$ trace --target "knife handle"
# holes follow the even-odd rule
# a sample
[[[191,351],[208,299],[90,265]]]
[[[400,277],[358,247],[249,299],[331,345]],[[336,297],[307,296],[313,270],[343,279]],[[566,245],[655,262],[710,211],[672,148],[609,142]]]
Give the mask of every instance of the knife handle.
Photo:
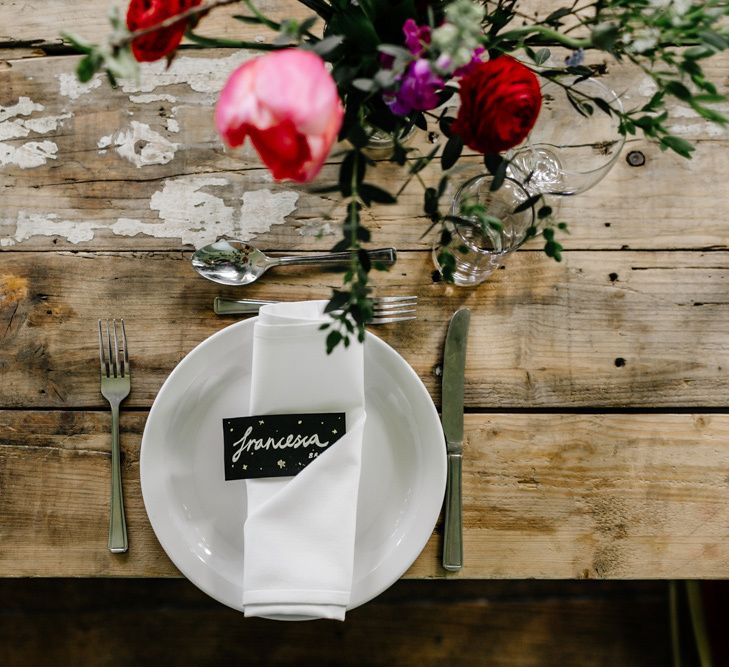
[[[445,513],[445,521],[443,555],[443,568],[450,571],[459,571],[463,565],[462,516],[462,454],[448,454],[448,468]]]

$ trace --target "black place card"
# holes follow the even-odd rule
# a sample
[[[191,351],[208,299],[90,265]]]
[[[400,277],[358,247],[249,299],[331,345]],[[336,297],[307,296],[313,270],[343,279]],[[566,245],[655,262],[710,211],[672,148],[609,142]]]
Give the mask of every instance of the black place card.
[[[223,419],[225,481],[254,478],[294,476],[329,448],[346,432],[345,413],[316,413],[312,414],[292,414],[264,415]]]

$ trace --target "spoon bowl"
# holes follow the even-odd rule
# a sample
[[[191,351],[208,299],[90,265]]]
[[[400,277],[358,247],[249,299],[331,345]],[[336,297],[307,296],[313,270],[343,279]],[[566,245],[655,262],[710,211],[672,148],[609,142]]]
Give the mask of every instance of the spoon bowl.
[[[202,276],[214,282],[226,285],[239,286],[250,284],[256,280],[271,266],[270,259],[260,250],[244,242],[223,239],[199,249],[192,255],[192,266]]]

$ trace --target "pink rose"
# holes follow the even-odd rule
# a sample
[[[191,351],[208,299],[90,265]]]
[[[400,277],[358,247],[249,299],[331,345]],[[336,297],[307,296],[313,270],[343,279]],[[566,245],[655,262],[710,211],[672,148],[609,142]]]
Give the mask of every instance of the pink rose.
[[[252,59],[235,70],[222,90],[215,112],[216,127],[224,140],[231,147],[241,146],[248,135],[262,160],[277,180],[289,179],[300,182],[310,181],[318,174],[336,138],[342,122],[343,110],[334,81],[326,69],[323,60],[314,53],[297,49],[285,49]]]

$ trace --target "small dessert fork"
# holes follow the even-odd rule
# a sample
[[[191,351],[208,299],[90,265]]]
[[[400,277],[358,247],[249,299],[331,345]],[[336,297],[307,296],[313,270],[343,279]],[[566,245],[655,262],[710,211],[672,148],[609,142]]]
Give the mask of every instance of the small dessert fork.
[[[122,347],[120,351],[117,320],[106,320],[102,328],[102,320],[98,320],[101,390],[102,394],[110,404],[112,416],[112,448],[111,502],[108,547],[112,553],[122,553],[127,551],[128,545],[122,492],[119,433],[119,404],[130,394],[130,368],[124,320],[120,320]]]

